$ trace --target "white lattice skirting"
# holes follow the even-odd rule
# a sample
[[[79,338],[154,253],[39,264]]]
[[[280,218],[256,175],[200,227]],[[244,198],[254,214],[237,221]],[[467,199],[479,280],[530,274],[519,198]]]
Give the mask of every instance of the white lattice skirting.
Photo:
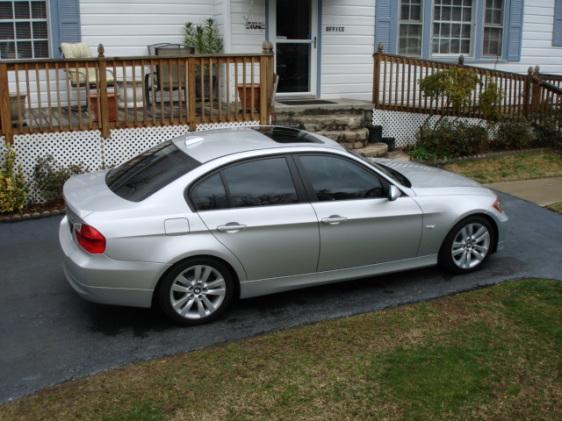
[[[67,166],[79,163],[89,171],[93,171],[118,165],[159,143],[187,133],[190,127],[186,125],[181,126],[168,126],[141,128],[119,129],[112,130],[110,138],[104,139],[99,131],[83,131],[37,134],[21,135],[14,136],[13,146],[17,157],[16,163],[21,165],[31,188],[31,201],[36,202],[39,198],[33,184],[33,171],[38,158],[52,155],[60,166]],[[258,121],[251,122],[203,124],[197,126],[196,131],[202,131],[216,128],[237,127],[245,126],[250,127],[259,125]],[[5,148],[4,138],[0,136],[0,156],[2,156]]]
[[[429,114],[402,112],[404,111],[394,111],[373,109],[373,125],[381,125],[383,130],[383,137],[391,137],[395,138],[397,147],[405,147],[416,143],[416,134],[423,123],[428,118]],[[475,118],[461,118],[460,120],[468,124],[480,125],[484,124],[483,120]],[[440,116],[434,116],[428,121],[429,127],[433,126]],[[445,117],[451,119],[456,117]]]

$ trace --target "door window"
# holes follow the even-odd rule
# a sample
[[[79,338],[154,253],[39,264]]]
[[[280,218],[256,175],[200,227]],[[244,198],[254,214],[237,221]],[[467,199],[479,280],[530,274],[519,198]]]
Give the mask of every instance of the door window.
[[[324,201],[349,200],[383,197],[384,193],[382,184],[379,177],[349,160],[325,155],[304,155],[299,158],[318,201]]]
[[[202,181],[195,186],[192,192],[192,199],[195,206],[198,211],[221,209],[229,207],[226,193],[220,174],[216,174]]]
[[[298,197],[287,162],[285,158],[274,158],[249,161],[226,168],[223,173],[228,190],[231,207],[244,207],[278,205],[289,204],[298,202]]]

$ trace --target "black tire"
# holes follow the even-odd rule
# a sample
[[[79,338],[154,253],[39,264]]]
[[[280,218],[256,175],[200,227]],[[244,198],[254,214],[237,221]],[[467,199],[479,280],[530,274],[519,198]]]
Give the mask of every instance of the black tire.
[[[167,317],[175,323],[185,326],[192,326],[207,323],[217,319],[225,313],[234,301],[236,289],[236,281],[229,267],[216,259],[204,257],[195,257],[184,260],[178,263],[162,277],[158,286],[157,295],[158,303],[161,309]],[[204,317],[196,318],[192,318],[181,316],[174,308],[172,304],[172,294],[171,289],[178,276],[184,272],[196,266],[210,267],[220,274],[225,284],[225,293],[221,303],[212,313]],[[186,292],[180,292],[177,294],[189,294],[194,295],[195,291],[192,290],[193,294]],[[202,295],[203,291],[199,291]]]
[[[460,274],[479,270],[488,259],[496,245],[495,230],[494,230],[491,222],[486,218],[479,215],[470,216],[457,223],[450,231],[446,237],[441,247],[438,258],[439,265],[444,269],[450,272]],[[454,259],[452,250],[453,242],[461,230],[472,224],[480,224],[486,228],[489,234],[489,246],[484,258],[479,263],[473,267],[465,268],[458,266]]]

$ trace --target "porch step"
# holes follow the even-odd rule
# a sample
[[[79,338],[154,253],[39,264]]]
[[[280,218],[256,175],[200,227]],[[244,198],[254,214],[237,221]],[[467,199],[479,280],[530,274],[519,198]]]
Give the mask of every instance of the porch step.
[[[362,146],[367,143],[368,135],[368,129],[364,128],[360,128],[358,129],[353,129],[335,130],[337,131],[329,130],[321,130],[316,133],[327,137],[339,143],[352,144],[355,149],[360,145]]]
[[[309,131],[315,132],[324,131],[335,131],[348,130],[361,129],[363,125],[364,119],[362,115],[344,114],[330,114],[326,115],[305,115],[297,119]]]
[[[371,157],[373,158],[386,156],[388,152],[388,144],[382,143],[372,143],[365,147],[359,149],[355,149],[355,153],[356,152],[366,157]]]

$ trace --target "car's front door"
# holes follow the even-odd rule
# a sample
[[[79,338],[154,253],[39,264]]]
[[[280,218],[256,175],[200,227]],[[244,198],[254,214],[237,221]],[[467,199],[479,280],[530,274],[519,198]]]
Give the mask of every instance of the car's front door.
[[[249,280],[263,279],[309,273],[315,272],[319,250],[318,220],[310,203],[305,200],[301,189],[297,189],[290,168],[293,164],[284,157],[276,156],[257,160],[243,161],[224,168],[197,183],[190,191],[191,200],[203,221],[216,238],[240,260],[247,274]]]
[[[303,154],[298,157],[299,165],[313,200],[312,204],[320,222],[320,233],[321,241],[318,271],[323,271],[369,265],[415,257],[419,246],[422,221],[421,210],[414,200],[405,194],[393,201],[389,201],[386,197],[385,181],[379,175],[353,160],[331,154]]]

